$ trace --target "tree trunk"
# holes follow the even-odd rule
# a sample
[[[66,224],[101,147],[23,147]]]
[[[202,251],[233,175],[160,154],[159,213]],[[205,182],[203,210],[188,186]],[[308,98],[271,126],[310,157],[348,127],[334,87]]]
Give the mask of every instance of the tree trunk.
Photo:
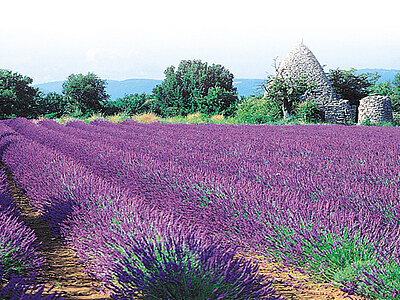
[[[282,105],[282,108],[284,120],[288,119],[292,114],[292,110],[290,104],[286,101],[284,101]]]

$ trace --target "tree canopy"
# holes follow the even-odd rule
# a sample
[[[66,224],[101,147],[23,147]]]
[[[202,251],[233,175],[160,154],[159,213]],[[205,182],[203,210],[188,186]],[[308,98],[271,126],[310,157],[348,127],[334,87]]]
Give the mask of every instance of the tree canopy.
[[[22,117],[33,118],[38,116],[38,101],[40,103],[41,95],[38,89],[31,86],[33,81],[30,77],[15,73],[9,70],[0,69],[0,119],[3,119],[17,117]]]
[[[288,78],[284,79],[280,77],[271,77],[265,86],[266,94],[265,92],[265,97],[269,99],[268,103],[274,103],[274,107],[281,107],[281,115],[285,120],[292,116],[295,112],[295,107],[299,104],[301,96],[302,96],[308,91],[312,92],[313,85],[307,83],[305,77],[298,79]],[[275,113],[275,120],[280,114]]]
[[[400,73],[397,73],[393,81],[388,81],[375,84],[371,89],[371,92],[390,97],[392,102],[392,108],[394,113],[396,117],[400,117]]]
[[[99,77],[92,73],[88,73],[87,75],[79,74],[71,74],[63,84],[63,88],[62,92],[65,96],[66,100],[68,103],[70,112],[80,115],[101,111],[108,100],[109,96],[106,91],[106,87],[107,83],[106,80],[101,80]]]
[[[352,105],[359,105],[359,100],[367,96],[370,92],[371,87],[378,81],[379,75],[375,74],[368,73],[356,74],[356,69],[353,68],[349,70],[343,70],[339,69],[331,70],[327,73],[327,75],[331,83],[335,93],[339,94],[343,99],[349,100]]]
[[[134,94],[126,95],[122,98],[118,98],[117,100],[108,102],[106,106],[107,113],[110,114],[122,113],[130,115],[142,114],[151,110],[152,96],[144,93],[143,94],[139,94]]]
[[[231,106],[235,104],[238,100],[236,88],[233,87],[233,74],[223,66],[214,64],[210,65],[200,60],[182,60],[176,70],[174,66],[169,67],[164,71],[165,77],[163,82],[154,88],[153,93],[156,101],[154,108],[156,113],[167,116],[178,115],[185,115],[199,111],[202,111],[208,114],[220,113],[228,115],[231,111]]]

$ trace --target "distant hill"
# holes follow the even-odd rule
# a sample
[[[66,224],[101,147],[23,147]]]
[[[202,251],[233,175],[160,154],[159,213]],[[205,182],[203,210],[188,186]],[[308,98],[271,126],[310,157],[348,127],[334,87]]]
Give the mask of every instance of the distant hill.
[[[130,94],[141,93],[151,94],[154,87],[162,82],[162,80],[148,79],[130,79],[121,81],[111,80],[107,80],[108,84],[106,89],[112,101]],[[234,79],[234,85],[237,89],[238,95],[241,96],[247,97],[251,95],[257,95],[265,93],[261,87],[261,86],[265,81],[265,79]],[[400,70],[384,69],[360,69],[356,71],[357,74],[364,73],[373,73],[377,72],[381,77],[378,82],[383,82],[394,79],[395,75],[400,72]],[[61,94],[63,80],[35,85],[33,86],[38,88],[44,93],[55,92]]]
[[[123,97],[126,95],[138,93],[139,94],[145,93],[147,94],[151,94],[154,87],[162,82],[162,80],[148,79],[130,79],[122,81],[111,80],[107,80],[108,84],[106,89],[109,95],[111,100],[115,100]]]
[[[55,92],[59,94],[61,94],[63,81],[53,81],[55,82],[50,82],[46,83],[33,85],[33,87],[35,87],[39,88],[39,90],[46,94],[50,93],[51,92]]]
[[[107,80],[108,84],[106,88],[111,100],[115,100],[122,97],[126,95],[138,93],[139,94],[145,93],[147,94],[151,94],[154,87],[162,82],[162,80],[148,79],[129,79],[121,81],[111,80]],[[237,89],[239,96],[243,96],[247,97],[251,95],[254,95],[262,93],[260,86],[265,81],[262,79],[234,79],[234,85]],[[61,94],[63,81],[57,81],[35,85],[33,86],[39,88],[42,92],[46,94],[51,92],[55,92]]]
[[[400,70],[390,69],[360,69],[356,71],[356,74],[365,73],[377,73],[381,76],[378,81],[379,82],[385,82],[394,79],[397,73],[400,73]]]
[[[130,79],[121,81],[111,80],[107,80],[107,85],[106,90],[109,95],[111,100],[115,100],[123,97],[126,95],[138,93],[139,94],[145,93],[147,94],[151,94],[154,87],[162,82],[161,80],[149,79]],[[57,81],[35,85],[33,86],[39,88],[42,92],[46,94],[51,92],[55,92],[61,95],[62,91],[62,85],[64,81]]]

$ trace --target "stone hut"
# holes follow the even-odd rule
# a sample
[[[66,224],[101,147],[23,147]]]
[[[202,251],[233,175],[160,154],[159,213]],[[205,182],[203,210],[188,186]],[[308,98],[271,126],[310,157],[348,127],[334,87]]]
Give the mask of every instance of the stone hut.
[[[373,94],[361,99],[360,104],[358,108],[358,124],[368,120],[373,123],[393,122],[393,117],[391,101],[390,97]]]
[[[342,99],[335,93],[329,80],[320,64],[314,55],[303,42],[298,46],[292,50],[280,65],[275,75],[285,79],[289,77],[298,80],[305,76],[306,82],[310,84],[312,83],[316,85],[316,88],[311,92],[307,92],[302,99],[314,101],[324,113],[325,119],[329,122],[342,124],[354,122],[356,121],[357,107],[353,105],[347,100]]]

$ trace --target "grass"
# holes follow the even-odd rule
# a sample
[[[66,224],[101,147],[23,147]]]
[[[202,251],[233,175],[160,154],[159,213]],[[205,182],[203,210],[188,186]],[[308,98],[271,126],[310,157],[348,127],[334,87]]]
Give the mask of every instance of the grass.
[[[132,119],[140,123],[152,123],[157,122],[175,124],[183,123],[188,124],[213,124],[236,125],[242,124],[253,125],[252,123],[244,122],[234,117],[226,117],[222,115],[217,115],[209,116],[199,112],[185,116],[161,117],[152,112],[148,112],[140,115],[130,115],[122,113],[109,116],[106,116],[100,113],[96,113],[89,117],[78,117],[67,115],[55,120],[62,124],[64,124],[70,121],[78,119],[88,123],[94,120],[99,119],[107,120],[116,123],[120,123],[128,119]],[[315,123],[307,123],[293,117],[285,120],[283,119],[273,122],[265,123],[268,125],[302,125],[317,124]],[[365,123],[360,125],[373,126],[382,126],[386,127],[395,126],[400,126],[400,118],[395,118],[394,122],[388,122],[379,124]],[[352,126],[357,124],[348,124]],[[329,124],[327,123],[318,123],[321,124]]]

